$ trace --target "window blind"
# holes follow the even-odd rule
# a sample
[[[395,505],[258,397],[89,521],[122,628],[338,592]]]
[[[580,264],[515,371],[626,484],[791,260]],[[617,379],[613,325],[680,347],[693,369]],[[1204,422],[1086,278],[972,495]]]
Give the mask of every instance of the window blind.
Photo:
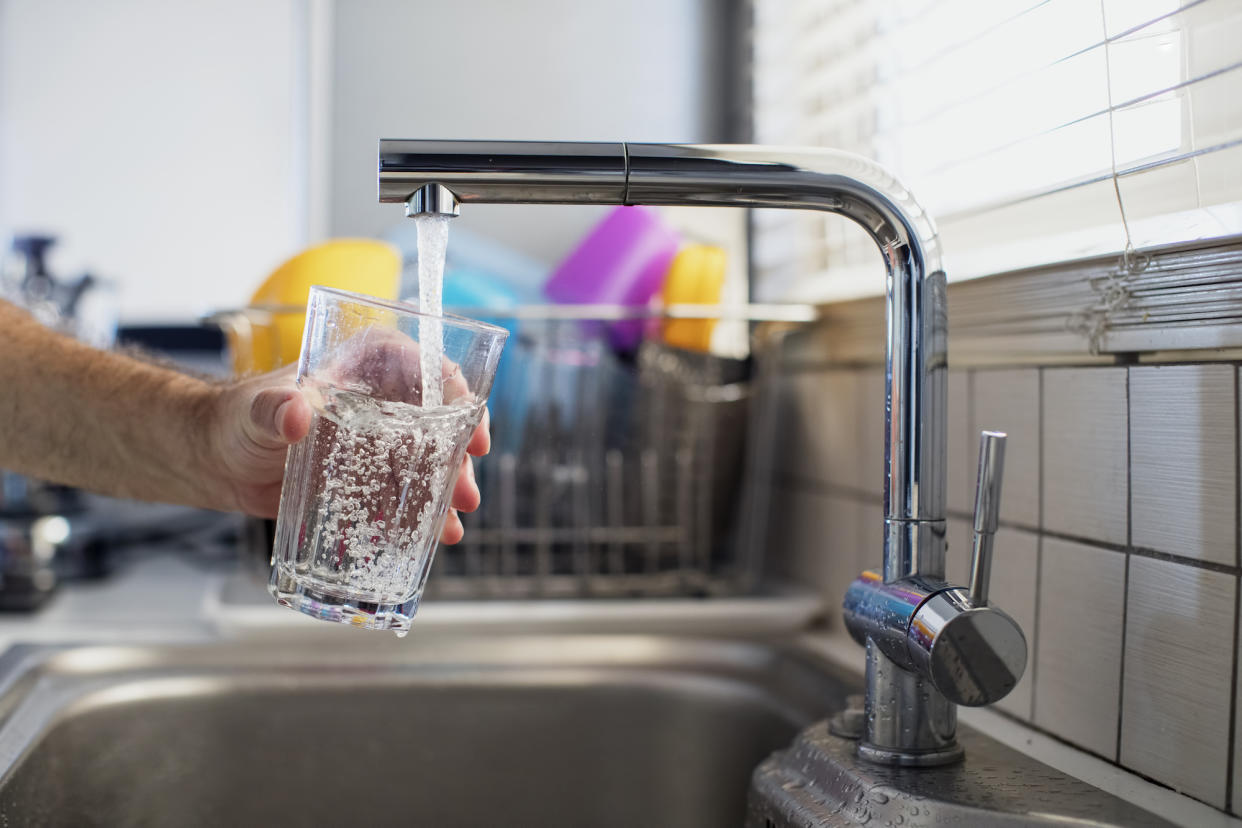
[[[759,143],[836,147],[871,157],[893,170],[932,214],[941,233],[950,281],[1107,253],[1242,234],[1242,2],[1229,0],[754,0],[752,55],[754,134]],[[883,292],[883,270],[872,243],[862,231],[840,217],[757,211],[753,251],[759,299],[838,299]]]

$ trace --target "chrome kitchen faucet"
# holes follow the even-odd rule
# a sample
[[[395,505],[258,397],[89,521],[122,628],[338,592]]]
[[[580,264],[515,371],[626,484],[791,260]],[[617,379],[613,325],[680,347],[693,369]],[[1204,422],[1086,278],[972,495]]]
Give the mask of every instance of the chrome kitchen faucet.
[[[887,270],[886,417],[883,570],[864,573],[850,588],[845,599],[845,619],[852,636],[867,648],[866,699],[858,750],[861,758],[886,764],[926,766],[956,761],[963,754],[956,738],[956,704],[983,705],[999,700],[1016,685],[1026,666],[1026,641],[1016,621],[986,601],[992,536],[996,528],[1005,435],[984,432],[975,522],[976,535],[970,588],[945,583],[946,419],[947,320],[939,241],[931,219],[896,178],[874,162],[853,154],[823,149],[795,150],[757,146],[563,142],[382,140],[379,149],[379,201],[406,204],[408,216],[424,212],[456,213],[462,203],[581,203],[755,207],[820,210],[844,215],[864,227],[880,249]]]

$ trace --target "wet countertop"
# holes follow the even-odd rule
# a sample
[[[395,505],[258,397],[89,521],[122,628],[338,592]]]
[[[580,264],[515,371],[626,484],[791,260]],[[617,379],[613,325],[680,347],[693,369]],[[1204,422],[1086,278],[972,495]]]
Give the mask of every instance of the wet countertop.
[[[18,643],[66,644],[89,643],[125,644],[206,642],[225,638],[323,632],[327,625],[277,606],[266,593],[260,573],[245,569],[234,555],[188,552],[184,547],[152,545],[127,551],[107,578],[66,583],[38,611],[0,614],[0,652]],[[847,636],[830,631],[806,632],[821,614],[823,600],[804,591],[738,599],[542,601],[428,601],[421,609],[412,631],[450,628],[455,631],[659,633],[724,636],[798,636],[847,668],[860,672],[863,652]],[[1109,763],[1086,755],[992,710],[961,709],[960,720],[1007,745],[1177,823],[1238,828],[1242,823],[1211,808],[1152,784]],[[349,630],[346,635],[376,635],[371,631]]]

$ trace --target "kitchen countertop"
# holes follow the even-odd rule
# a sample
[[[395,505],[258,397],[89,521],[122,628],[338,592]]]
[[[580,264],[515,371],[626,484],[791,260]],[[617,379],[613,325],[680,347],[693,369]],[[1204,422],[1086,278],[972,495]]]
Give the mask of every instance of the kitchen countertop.
[[[237,637],[321,634],[327,639],[375,633],[333,627],[274,605],[255,574],[243,571],[235,560],[205,559],[180,549],[155,547],[129,553],[109,578],[64,584],[43,607],[30,613],[0,613],[0,652],[18,643],[59,644],[193,643]],[[553,601],[428,601],[420,610],[412,634],[420,629],[502,633],[525,632],[676,633],[680,635],[801,635],[830,659],[857,673],[863,667],[862,650],[841,631],[806,632],[821,614],[822,600],[804,592],[748,598]],[[1079,751],[991,709],[959,709],[960,721],[1047,764],[1181,824],[1240,828],[1242,821]]]
[[[232,560],[209,560],[181,549],[155,546],[130,552],[106,579],[64,583],[42,607],[29,613],[0,613],[0,648],[16,643],[132,643],[200,641],[264,633],[329,630],[329,625],[275,605],[258,576]],[[421,607],[413,630],[451,627],[454,631],[644,633],[676,631],[687,635],[792,635],[810,626],[821,613],[823,601],[809,592],[783,592],[757,597],[699,599],[499,601],[428,601]],[[350,629],[350,634],[374,634]]]

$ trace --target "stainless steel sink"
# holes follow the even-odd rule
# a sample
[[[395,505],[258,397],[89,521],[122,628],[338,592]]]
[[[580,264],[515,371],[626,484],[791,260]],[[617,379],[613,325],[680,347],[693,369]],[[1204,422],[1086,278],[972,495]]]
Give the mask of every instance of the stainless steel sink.
[[[413,824],[431,826],[777,826],[854,825],[874,820],[916,826],[947,824],[1040,824],[1147,825],[1163,823],[1110,795],[1040,765],[964,727],[967,762],[930,773],[859,765],[851,743],[829,734],[822,721],[862,686],[806,643],[784,635],[782,643],[659,635],[487,635],[418,631],[405,640],[327,627],[323,633],[203,644],[120,647],[16,647],[0,658],[0,826],[128,826]]]
[[[644,636],[463,637],[413,635],[404,641],[343,630],[347,635],[304,640],[139,648],[17,649],[0,662],[8,684],[0,703],[0,825],[339,825],[360,823],[441,826],[723,826],[743,823],[749,777],[759,761],[840,702],[852,681],[796,648]]]

